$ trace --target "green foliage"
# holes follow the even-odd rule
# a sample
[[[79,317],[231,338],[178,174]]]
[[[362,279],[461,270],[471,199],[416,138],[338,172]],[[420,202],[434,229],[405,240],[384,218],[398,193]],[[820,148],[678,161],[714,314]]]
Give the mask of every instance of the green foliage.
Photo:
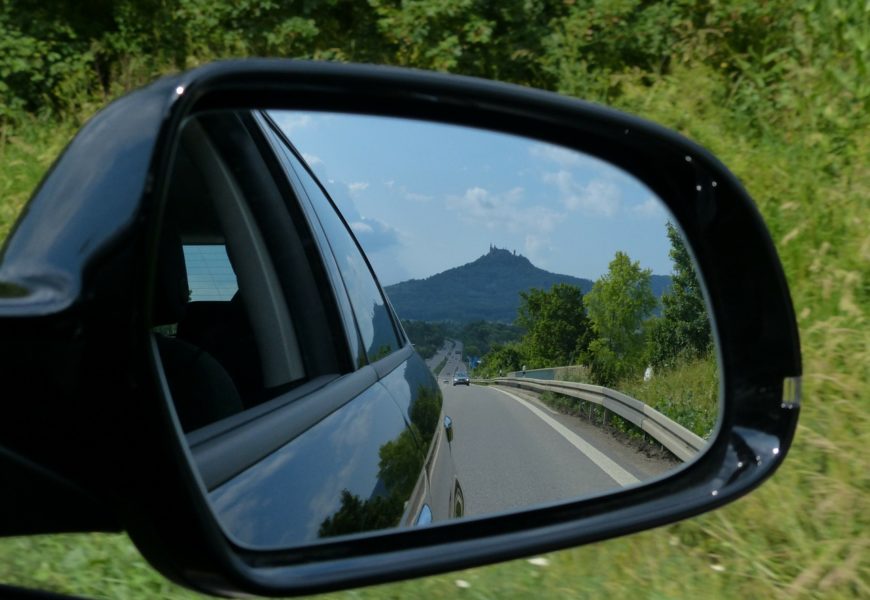
[[[709,438],[715,427],[719,412],[720,397],[718,368],[714,354],[708,354],[703,357],[683,360],[664,370],[657,370],[649,381],[644,381],[642,377],[634,377],[621,380],[614,387],[620,391],[645,403],[701,437]]]
[[[526,360],[522,345],[519,342],[502,346],[494,346],[491,351],[484,356],[483,362],[479,365],[475,371],[475,377],[488,378],[503,376],[510,372],[520,370]]]
[[[365,500],[345,489],[341,493],[340,509],[322,522],[317,533],[321,537],[328,537],[358,533],[392,527],[396,526],[401,517],[403,509],[403,501],[396,495],[392,494],[385,496],[377,495]]]
[[[451,330],[451,337],[462,341],[465,357],[480,357],[486,355],[494,347],[512,343],[520,339],[523,329],[513,325],[502,323],[478,320],[465,324],[458,328]]]
[[[557,0],[503,0],[496,2],[488,0],[369,0],[378,15],[379,31],[388,44],[397,64],[444,71],[450,71],[548,88],[550,81],[543,80],[538,61],[544,49],[542,43],[549,31],[551,19],[565,12],[567,2]]]
[[[698,280],[693,267],[691,257],[677,229],[669,222],[667,226],[667,234],[671,244],[670,256],[674,264],[674,273],[670,290],[661,297],[663,306],[662,317],[649,323],[651,363],[657,368],[673,366],[680,357],[692,358],[710,354],[712,342],[710,324],[705,303]]]
[[[440,375],[445,366],[447,362],[447,358],[445,356],[438,364],[433,370],[433,374],[434,373],[436,377]]]
[[[626,253],[618,251],[609,265],[608,272],[597,281],[584,300],[596,337],[588,346],[588,365],[596,382],[607,386],[622,378],[643,370],[646,343],[645,322],[657,304],[650,286],[650,269],[641,269],[638,261],[632,262]]]
[[[402,325],[408,337],[414,345],[416,351],[424,358],[430,358],[439,350],[444,343],[447,334],[446,325],[439,323],[432,323],[421,321],[402,320]]]
[[[341,492],[341,504],[338,511],[324,520],[319,529],[319,536],[326,537],[396,527],[405,509],[405,503],[411,496],[422,471],[426,453],[438,426],[442,403],[440,390],[420,386],[410,410],[411,428],[401,432],[397,438],[384,444],[379,450],[379,466],[378,477],[386,493],[364,499],[346,489]]]
[[[591,337],[590,324],[584,307],[583,294],[579,288],[566,284],[555,284],[548,290],[533,289],[520,293],[521,300],[515,323],[526,331],[522,342],[528,368],[546,367],[571,364],[575,356],[586,351]]]
[[[463,593],[494,598],[587,596],[614,598],[861,598],[870,596],[867,533],[870,529],[870,438],[870,345],[867,315],[870,306],[868,220],[870,133],[870,30],[867,4],[853,0],[700,0],[504,2],[282,2],[273,19],[263,18],[257,28],[236,28],[247,16],[226,16],[228,1],[107,0],[99,10],[81,10],[76,3],[0,0],[0,237],[4,236],[34,186],[86,115],[115,96],[158,75],[209,60],[282,48],[302,56],[442,68],[556,90],[613,106],[674,128],[712,150],[741,180],[755,200],[771,232],[791,287],[803,344],[803,403],[800,427],[786,463],[769,483],[732,505],[689,521],[640,534],[552,554],[546,568],[520,561],[327,596],[331,598],[454,597]],[[200,598],[168,582],[147,565],[124,535],[86,534],[5,539],[0,544],[0,581],[105,598]],[[315,24],[317,35],[298,22],[296,40],[266,39],[273,26],[294,16]],[[492,22],[489,42],[480,42],[463,25]],[[459,17],[444,19],[448,3],[460,7]],[[259,10],[253,3],[237,3],[245,11]],[[471,587],[458,590],[457,579]]]
[[[479,357],[488,353],[491,348],[516,341],[522,336],[522,330],[517,326],[502,323],[485,321],[474,321],[469,323],[461,324],[450,322],[440,322],[434,323],[422,321],[414,321],[402,320],[403,326],[418,353],[425,358],[432,357],[448,338],[462,341],[465,355]],[[441,369],[436,369],[436,374]]]
[[[439,418],[442,408],[442,396],[440,389],[420,385],[416,397],[410,409],[410,420],[419,439],[424,446],[424,453],[428,451],[428,447],[435,434],[439,424]]]

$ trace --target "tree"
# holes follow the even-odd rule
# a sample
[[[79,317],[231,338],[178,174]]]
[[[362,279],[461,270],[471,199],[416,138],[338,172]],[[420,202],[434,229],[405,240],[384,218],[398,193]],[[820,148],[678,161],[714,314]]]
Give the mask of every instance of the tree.
[[[667,223],[667,235],[671,243],[671,249],[669,253],[674,265],[671,288],[668,293],[662,296],[663,309],[662,316],[651,329],[650,343],[652,363],[657,367],[671,365],[680,357],[692,358],[705,355],[710,351],[712,341],[710,326],[705,303],[698,280],[693,267],[691,257],[679,233],[672,223]]]
[[[591,337],[590,325],[585,310],[582,291],[578,287],[567,284],[555,284],[547,291],[534,288],[526,292],[520,292],[521,299],[516,324],[526,330],[522,343],[530,367],[550,367],[570,364],[576,356],[585,351]]]
[[[651,269],[641,269],[638,261],[632,262],[626,253],[618,251],[610,263],[608,272],[596,281],[592,289],[586,296],[584,301],[596,338],[588,347],[587,362],[596,381],[604,385],[610,384],[631,373],[642,371],[645,355],[645,322],[656,306],[656,300],[651,287]]]
[[[476,370],[477,376],[484,377],[498,377],[514,371],[518,371],[526,361],[523,355],[520,347],[520,343],[511,343],[503,346],[499,345],[493,346],[492,350],[484,356],[483,360]]]

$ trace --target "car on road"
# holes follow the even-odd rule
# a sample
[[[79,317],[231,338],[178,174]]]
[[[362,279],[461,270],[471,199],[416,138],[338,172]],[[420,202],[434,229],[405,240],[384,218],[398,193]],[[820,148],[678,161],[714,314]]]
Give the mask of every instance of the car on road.
[[[470,385],[470,381],[467,373],[462,371],[455,373],[453,380],[453,386],[460,385],[466,385],[466,386]]]

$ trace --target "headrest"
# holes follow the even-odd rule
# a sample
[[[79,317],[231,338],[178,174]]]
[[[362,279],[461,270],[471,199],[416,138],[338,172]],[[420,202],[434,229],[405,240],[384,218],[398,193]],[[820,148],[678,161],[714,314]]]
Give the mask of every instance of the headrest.
[[[153,315],[153,325],[161,325],[177,323],[183,319],[189,298],[189,288],[181,238],[177,228],[174,224],[168,223],[164,225],[158,246],[157,271],[154,294]]]

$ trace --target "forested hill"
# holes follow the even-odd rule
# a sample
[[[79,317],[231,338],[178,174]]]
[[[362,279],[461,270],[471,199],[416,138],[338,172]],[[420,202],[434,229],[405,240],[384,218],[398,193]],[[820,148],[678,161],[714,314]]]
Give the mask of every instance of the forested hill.
[[[535,288],[549,290],[555,283],[565,283],[579,287],[585,293],[592,289],[593,281],[567,275],[552,273],[534,266],[526,257],[507,250],[492,247],[488,253],[470,263],[450,269],[424,279],[405,281],[385,288],[394,307],[401,318],[406,320],[468,322],[478,320],[512,323],[516,317],[520,301],[520,292]],[[652,289],[658,298],[670,282],[670,277],[653,275]]]

